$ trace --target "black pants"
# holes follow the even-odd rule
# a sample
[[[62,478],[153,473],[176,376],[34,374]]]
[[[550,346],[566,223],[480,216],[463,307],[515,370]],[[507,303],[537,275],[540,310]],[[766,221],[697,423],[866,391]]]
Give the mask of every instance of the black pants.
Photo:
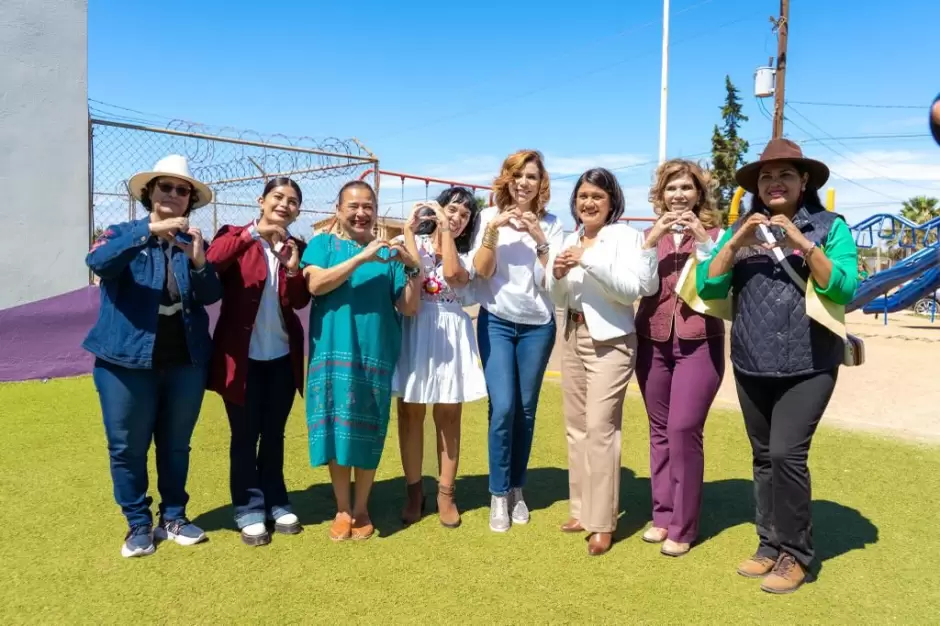
[[[231,428],[230,463],[230,487],[236,522],[239,528],[265,521],[266,516],[276,518],[291,511],[283,474],[285,426],[292,406],[296,389],[290,355],[270,361],[248,361],[245,405],[224,402]]]
[[[812,537],[811,510],[811,482],[807,462],[812,437],[833,393],[838,374],[836,370],[805,376],[778,378],[751,376],[735,371],[737,391],[752,449],[757,531],[760,543],[756,554],[774,559],[782,552],[788,553],[807,569],[815,557]]]

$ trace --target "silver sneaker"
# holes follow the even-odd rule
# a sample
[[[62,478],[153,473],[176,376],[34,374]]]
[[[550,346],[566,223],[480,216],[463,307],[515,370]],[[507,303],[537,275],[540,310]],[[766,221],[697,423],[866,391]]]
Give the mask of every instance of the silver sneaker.
[[[530,512],[524,500],[521,488],[513,488],[510,493],[510,504],[512,512],[511,515],[512,523],[522,525],[527,524],[530,519]]]
[[[508,496],[495,496],[491,496],[490,524],[490,529],[495,532],[505,532],[509,530],[511,525],[508,509]]]

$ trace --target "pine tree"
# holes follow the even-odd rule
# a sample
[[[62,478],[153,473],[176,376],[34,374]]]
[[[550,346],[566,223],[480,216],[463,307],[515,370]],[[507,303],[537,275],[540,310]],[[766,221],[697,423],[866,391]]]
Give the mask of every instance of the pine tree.
[[[748,142],[739,136],[738,131],[742,122],[748,121],[748,117],[743,114],[742,107],[738,92],[728,76],[726,76],[726,98],[721,110],[723,123],[721,127],[716,124],[713,129],[712,144],[712,162],[711,173],[717,184],[717,193],[718,205],[726,226],[729,206],[737,185],[734,179],[734,173],[745,162],[744,157],[749,147]]]

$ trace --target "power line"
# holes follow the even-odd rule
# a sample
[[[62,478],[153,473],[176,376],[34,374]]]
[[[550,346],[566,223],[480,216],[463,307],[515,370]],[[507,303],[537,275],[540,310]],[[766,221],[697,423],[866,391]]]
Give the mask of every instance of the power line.
[[[835,176],[844,180],[860,188],[884,197],[895,202],[903,202],[903,200],[898,199],[866,186],[840,174],[830,168],[830,173]],[[822,145],[839,156],[849,161],[853,161],[851,159],[832,147],[824,141],[817,138]],[[791,119],[787,117],[787,121],[810,137],[814,135]]]
[[[824,129],[802,114],[796,108],[791,105],[786,105],[791,111],[834,141],[851,151],[851,148],[840,140],[829,133]],[[852,163],[881,178],[904,186],[909,186],[911,182],[895,179],[884,175],[883,173],[870,168],[861,163],[843,155],[843,158],[847,159]],[[877,166],[883,165],[876,162],[870,159],[865,159]],[[934,190],[935,188],[927,186],[921,188]]]
[[[887,105],[863,103],[844,103],[818,102],[791,100],[787,100],[787,104],[796,104],[808,106],[836,107],[853,108],[888,109],[914,109],[923,110],[928,107],[924,105]]]

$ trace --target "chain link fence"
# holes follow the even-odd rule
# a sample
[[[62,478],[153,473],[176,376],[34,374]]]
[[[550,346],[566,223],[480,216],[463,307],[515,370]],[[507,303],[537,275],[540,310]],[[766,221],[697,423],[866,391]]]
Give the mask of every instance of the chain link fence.
[[[356,140],[332,139],[317,141],[308,138],[292,139],[282,136],[263,137],[254,133],[221,131],[213,133],[202,127],[186,123],[172,123],[164,129],[94,118],[91,122],[92,178],[91,208],[92,240],[109,225],[143,217],[147,210],[129,194],[127,182],[135,173],[150,170],[159,159],[170,154],[180,154],[188,159],[193,176],[211,186],[216,194],[214,202],[193,212],[190,217],[191,224],[201,229],[208,241],[225,224],[243,225],[257,217],[259,210],[258,199],[267,180],[279,176],[288,176],[298,183],[303,193],[301,215],[291,227],[291,233],[306,240],[312,235],[314,225],[333,215],[336,196],[341,186],[352,179],[363,179],[375,185],[378,181],[378,159]]]

